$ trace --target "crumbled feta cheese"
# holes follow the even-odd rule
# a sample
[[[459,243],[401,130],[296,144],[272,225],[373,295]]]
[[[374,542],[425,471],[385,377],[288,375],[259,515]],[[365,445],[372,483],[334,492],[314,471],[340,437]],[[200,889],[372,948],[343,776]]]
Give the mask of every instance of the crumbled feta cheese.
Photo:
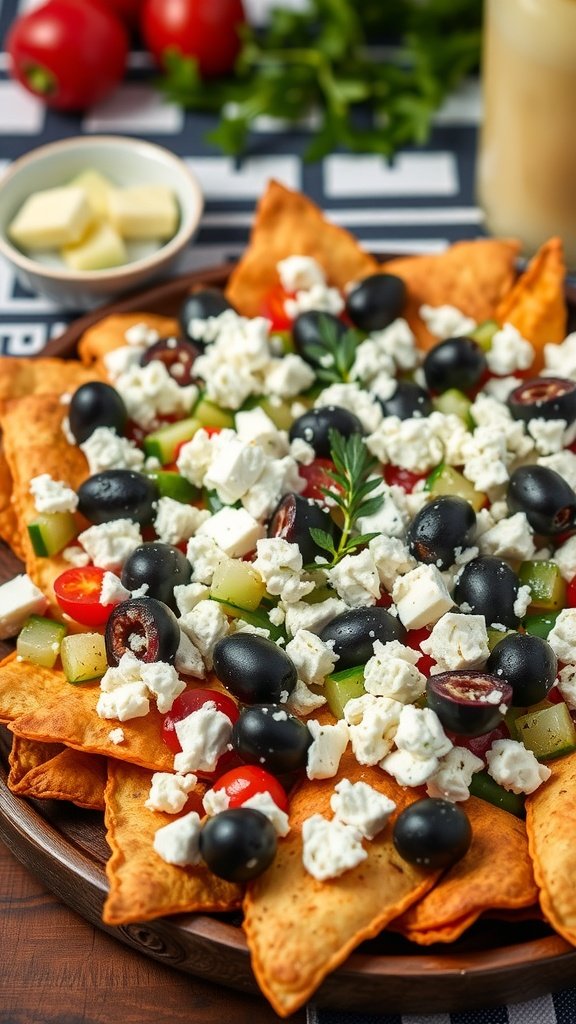
[[[160,540],[164,543],[175,545],[190,539],[210,517],[210,512],[181,502],[164,495],[157,501],[154,528]]]
[[[4,639],[14,636],[19,632],[29,615],[36,614],[40,615],[46,610],[47,600],[45,596],[26,574],[20,574],[0,586],[0,639]]]
[[[329,821],[318,813],[303,821],[302,831],[303,847],[302,856],[305,870],[319,881],[337,877],[361,863],[368,856],[361,844],[361,833],[354,828],[335,819]]]
[[[357,416],[366,432],[371,433],[377,429],[383,418],[382,409],[378,401],[356,383],[334,383],[320,393],[314,403],[314,408],[343,408]]]
[[[402,707],[399,722],[395,737],[396,747],[424,760],[433,757],[440,757],[447,753],[452,747],[452,743],[445,734],[441,723],[435,712],[428,708],[421,709],[409,704]]]
[[[170,814],[177,814],[183,809],[188,799],[188,794],[195,788],[198,778],[193,774],[182,775],[162,772],[157,772],[152,775],[149,795],[145,802],[144,806],[153,811],[164,812]]]
[[[487,769],[488,773],[496,782],[507,790],[517,794],[522,793],[530,794],[552,775],[550,768],[538,762],[533,752],[524,747],[522,743],[509,739],[501,739],[494,742],[490,750],[486,753]]]
[[[485,492],[504,484],[508,481],[509,476],[507,466],[508,455],[505,436],[499,423],[492,426],[480,426],[471,434],[467,438],[463,446],[464,463],[462,472],[464,476],[472,482],[478,491]]]
[[[108,734],[108,738],[114,745],[118,745],[125,741],[125,735],[124,731],[120,726],[111,730]]]
[[[353,783],[344,778],[337,783],[335,791],[331,797],[330,804],[337,820],[355,828],[367,839],[371,840],[384,828],[396,807],[396,803],[363,781]]]
[[[294,637],[286,646],[286,652],[297,669],[298,675],[306,684],[315,685],[321,685],[327,675],[333,672],[338,656],[333,652],[334,641],[324,642],[315,634],[308,630],[302,629],[297,632]]]
[[[554,555],[554,559],[558,567],[563,578],[569,582],[576,576],[576,536],[572,536],[556,549]]]
[[[86,551],[78,545],[72,545],[65,548],[61,553],[62,558],[67,562],[73,566],[82,567],[90,564],[90,557]]]
[[[103,569],[112,571],[120,569],[131,554],[143,542],[139,524],[129,519],[119,519],[89,527],[79,535],[78,540],[90,557],[93,564]]]
[[[348,744],[348,725],[343,719],[332,725],[321,725],[317,720],[309,720],[307,725],[313,739],[308,749],[307,762],[307,775],[309,779],[320,779],[333,777],[337,773],[341,758]]]
[[[344,708],[344,718],[349,728],[349,735],[354,756],[360,764],[369,765],[377,764],[391,750],[403,705],[398,701],[384,697],[376,697],[370,694],[364,694],[347,702]]]
[[[239,411],[235,417],[235,427],[237,435],[242,442],[249,444],[256,444],[263,448],[268,455],[279,457],[285,455],[288,450],[288,441],[286,431],[279,430],[261,406],[256,408],[246,411]]]
[[[336,598],[327,598],[326,600],[311,605],[301,601],[294,604],[288,604],[282,609],[285,613],[285,624],[287,632],[292,636],[296,635],[299,629],[306,629],[314,633],[320,633],[327,624],[347,609],[346,603]]]
[[[419,309],[419,315],[432,335],[442,340],[449,338],[465,336],[476,327],[476,321],[454,306],[447,304],[436,306],[428,304],[422,304]]]
[[[283,289],[288,293],[292,293],[302,290],[310,290],[314,285],[326,284],[326,276],[324,270],[318,262],[312,257],[299,255],[294,255],[277,262],[277,269]]]
[[[185,615],[195,607],[199,601],[209,598],[209,589],[205,584],[195,583],[174,586],[174,595],[178,609],[181,615]]]
[[[389,397],[394,393],[397,383],[393,375],[395,371],[395,365],[391,355],[384,351],[372,337],[357,345],[355,352],[354,361],[350,370],[350,379],[362,382],[381,397]]]
[[[256,542],[265,536],[265,528],[243,508],[234,508],[225,506],[204,520],[197,530],[197,535],[211,538],[225,554],[233,558],[239,558],[247,554],[256,547]]]
[[[211,584],[217,565],[227,557],[212,538],[200,535],[189,538],[187,546],[187,557],[192,566],[192,581],[197,584]]]
[[[388,535],[379,535],[372,539],[368,545],[376,566],[381,584],[390,592],[396,579],[416,567],[416,560],[410,553],[407,547],[399,537]]]
[[[434,625],[429,637],[421,642],[421,650],[432,657],[436,664],[435,671],[441,672],[451,670],[481,668],[489,657],[489,650],[485,619],[483,615],[464,614],[448,612]]]
[[[286,399],[293,398],[310,388],[315,380],[315,373],[311,366],[295,353],[286,353],[281,357],[271,359],[265,374],[265,381],[264,386],[266,394]]]
[[[111,469],[132,469],[137,471],[142,468],[144,461],[144,453],[136,446],[134,442],[124,437],[119,437],[113,429],[101,426],[95,429],[88,439],[79,445],[87,459],[90,473],[94,474]]]
[[[210,490],[216,490],[221,501],[226,504],[233,504],[245,495],[256,482],[264,469],[267,462],[266,453],[258,446],[242,442],[233,431],[226,431],[225,443],[214,443],[211,462],[204,476],[204,486]],[[224,432],[215,436],[220,441]]]
[[[305,480],[299,475],[297,462],[290,456],[285,456],[280,459],[268,459],[264,468],[257,480],[246,492],[241,499],[244,507],[254,518],[261,520],[268,519],[272,514],[282,496],[290,492],[300,493],[306,486]]]
[[[311,465],[316,459],[315,449],[302,438],[297,437],[293,439],[290,444],[289,453],[292,458],[297,462],[306,466]]]
[[[455,746],[440,759],[438,769],[427,781],[427,796],[444,799],[454,802],[466,801],[470,795],[469,789],[473,774],[483,769],[484,765],[483,761],[466,748]]]
[[[166,863],[182,867],[195,865],[201,862],[201,858],[199,850],[199,837],[201,828],[199,815],[193,811],[157,830],[154,836],[153,845],[154,850]]]
[[[522,561],[532,559],[536,549],[533,538],[533,531],[524,512],[518,512],[508,518],[502,519],[482,533],[479,539],[479,550],[484,555],[491,555],[508,559]]]
[[[421,655],[412,649],[404,646],[397,641],[392,641],[384,644],[376,639],[373,645],[374,655],[367,662],[364,669],[364,682],[366,691],[376,696],[388,697],[405,704],[413,702],[426,690],[426,678],[415,666]]]
[[[214,702],[208,701],[203,706],[175,724],[175,732],[182,749],[174,758],[174,770],[182,773],[199,771],[210,772],[214,771],[219,758],[227,750],[232,732],[232,724],[229,718],[218,710]]]
[[[278,836],[284,837],[289,833],[290,829],[288,815],[277,805],[268,792],[256,793],[243,802],[241,806],[247,808],[251,808],[264,814],[272,823]]]
[[[556,681],[558,689],[571,712],[576,710],[576,665],[566,665],[560,671]]]
[[[398,370],[410,370],[417,366],[419,358],[415,337],[407,321],[402,318],[397,318],[385,328],[371,332],[370,339],[378,348],[382,355],[386,355],[395,363]]]
[[[561,344],[551,343],[544,345],[544,360],[546,368],[545,374],[559,376],[566,378],[576,379],[576,333],[570,333]]]
[[[419,565],[395,581],[392,590],[392,596],[401,622],[408,629],[417,629],[437,622],[454,604],[438,568],[434,565]]]
[[[96,706],[96,711],[98,716],[105,719],[115,719],[122,722],[135,718],[147,716],[150,709],[147,687],[141,682],[125,682],[106,692],[101,693]]]
[[[40,513],[74,512],[78,504],[78,496],[69,486],[62,481],[56,481],[47,472],[31,478],[29,486],[29,490],[33,497],[36,510]]]
[[[576,490],[576,454],[571,451],[565,450],[558,453],[546,456],[542,456],[537,459],[537,463],[553,470],[563,477],[570,486]]]
[[[295,687],[288,697],[286,703],[286,707],[291,713],[301,717],[305,717],[326,704],[326,697],[322,694],[317,693],[309,688],[302,679],[298,679]]]
[[[337,288],[327,286],[326,284],[317,283],[305,290],[298,290],[293,298],[289,297],[284,300],[284,306],[287,316],[294,319],[302,313],[311,310],[325,311],[337,316],[344,310],[344,301],[340,292]]]
[[[158,710],[162,713],[169,712],[175,699],[185,688],[185,683],[180,680],[174,667],[164,662],[144,662],[138,659],[132,651],[127,651],[122,656],[117,666],[109,667],[101,680],[100,685],[102,692],[114,692],[119,688],[132,684],[144,686],[148,696],[153,695],[156,699]]]
[[[230,798],[225,789],[209,789],[205,794],[202,800],[202,804],[205,811],[210,817],[229,809]]]
[[[229,632],[229,624],[226,616],[219,604],[213,601],[208,600],[197,603],[191,610],[181,617],[179,621],[181,628],[201,653],[207,667],[212,668],[212,657],[215,645],[221,639]]]
[[[145,349],[156,343],[160,338],[159,332],[144,322],[140,322],[130,326],[123,334],[128,346]]]
[[[177,672],[198,678],[204,678],[205,674],[205,668],[201,653],[185,632],[181,628],[180,633],[180,639],[175,658],[175,667]]]
[[[153,360],[146,365],[137,365],[128,367],[125,372],[120,374],[115,381],[115,386],[124,401],[129,418],[145,429],[151,428],[159,416],[172,415],[184,416],[189,413],[198,396],[198,388],[192,384],[181,387],[170,374],[164,363],[159,360]]]
[[[408,519],[408,515],[402,506],[398,487],[389,487],[382,479],[378,487],[370,494],[370,499],[377,497],[381,499],[381,506],[370,515],[359,517],[357,521],[357,529],[362,533],[377,533],[386,537],[395,538],[404,537]]]
[[[374,605],[380,594],[380,581],[376,565],[369,549],[366,548],[357,554],[351,554],[344,556],[339,563],[327,571],[328,579],[342,600],[350,607],[362,607]]]
[[[548,635],[547,640],[560,662],[567,664],[576,665],[576,608],[566,608],[561,611],[552,629]]]
[[[444,454],[444,447],[427,418],[413,417],[401,420],[396,416],[389,416],[384,418],[366,440],[368,450],[382,462],[392,464],[419,474],[427,473],[441,462]]]
[[[532,592],[529,584],[519,587],[513,607],[514,615],[519,619],[523,619],[532,602]]]
[[[505,323],[502,328],[494,333],[490,348],[486,354],[486,358],[489,370],[499,376],[506,376],[514,373],[519,370],[529,369],[534,359],[535,351],[531,343],[524,339],[518,330],[511,323]]]
[[[422,786],[431,778],[438,769],[439,761],[438,757],[421,758],[416,756],[408,751],[397,749],[388,754],[380,763],[380,767],[393,777],[399,785],[412,788]]]
[[[563,419],[553,420],[549,420],[542,418],[533,418],[528,423],[527,428],[529,433],[534,440],[537,451],[540,455],[545,456],[560,453],[564,445],[564,437],[567,426],[567,421]]]
[[[501,403],[505,403],[512,391],[517,387],[522,384],[522,380],[518,377],[512,376],[504,376],[506,377],[494,378],[487,381],[484,389],[487,394]]]
[[[109,571],[105,571],[102,580],[99,600],[102,605],[117,604],[122,602],[131,598],[131,593],[128,589],[124,587],[119,577]]]
[[[266,585],[267,592],[273,596],[279,596],[286,605],[298,602],[305,596],[314,590],[314,583],[310,581],[301,581],[300,576],[303,569],[303,561],[301,552],[297,544],[289,542],[279,537],[259,539],[256,544],[257,556],[253,563],[253,568],[260,574]]]

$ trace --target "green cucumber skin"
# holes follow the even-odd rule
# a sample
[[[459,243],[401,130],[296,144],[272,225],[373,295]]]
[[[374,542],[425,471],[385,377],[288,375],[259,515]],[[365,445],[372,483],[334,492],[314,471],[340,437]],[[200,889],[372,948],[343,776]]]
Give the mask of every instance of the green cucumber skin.
[[[75,519],[71,513],[47,513],[39,515],[37,519],[26,525],[34,553],[39,557],[50,557],[58,553],[76,537],[78,531]],[[50,516],[56,517],[50,520]]]
[[[494,781],[484,770],[473,775],[470,787],[470,794],[486,801],[522,819],[525,817],[524,797],[506,790]]]
[[[176,472],[158,470],[148,472],[146,475],[156,483],[160,497],[169,497],[180,502],[185,504],[190,503],[198,499],[200,493],[198,489],[185,478]]]

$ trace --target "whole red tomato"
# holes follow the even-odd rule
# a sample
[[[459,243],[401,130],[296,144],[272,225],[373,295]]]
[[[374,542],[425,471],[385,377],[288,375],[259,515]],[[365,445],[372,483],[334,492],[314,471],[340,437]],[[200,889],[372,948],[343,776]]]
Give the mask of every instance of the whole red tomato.
[[[128,38],[126,30],[117,15],[99,0],[49,0],[45,4],[16,19],[7,35],[6,46],[11,62],[11,73],[27,90],[40,97],[49,105],[64,110],[82,110],[99,101],[117,85],[123,77],[128,53]]]
[[[164,63],[166,51],[172,49],[184,56],[197,58],[200,74],[204,77],[223,75],[231,71],[240,48],[239,27],[246,21],[242,0],[144,0],[141,23],[141,31],[145,44],[160,65]]]
[[[119,16],[126,26],[130,29],[136,28],[139,22],[140,15],[144,0],[102,0],[103,4]]]

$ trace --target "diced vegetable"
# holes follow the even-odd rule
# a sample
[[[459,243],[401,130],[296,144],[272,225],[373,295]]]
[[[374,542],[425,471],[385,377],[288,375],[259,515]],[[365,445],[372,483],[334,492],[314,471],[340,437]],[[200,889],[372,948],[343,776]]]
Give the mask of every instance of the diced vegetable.
[[[157,457],[163,466],[174,461],[180,445],[192,438],[202,425],[199,420],[194,417],[190,417],[167,425],[149,434],[144,438],[143,445],[146,455]]]
[[[534,611],[558,611],[565,607],[566,601],[566,583],[561,574],[557,564],[553,561],[529,560],[521,563],[518,574],[520,585],[529,585],[532,599],[530,609]]]
[[[502,631],[491,627],[487,627],[488,647],[491,652],[497,644],[507,636],[515,632],[514,630],[510,630]]]
[[[252,611],[258,608],[266,591],[265,583],[259,575],[248,562],[230,558],[223,558],[218,564],[214,572],[211,588],[211,597],[225,603],[229,603],[235,606]]]
[[[177,472],[162,470],[153,470],[146,474],[156,483],[160,497],[169,497],[183,503],[190,503],[196,501],[200,495],[200,491],[185,478]]]
[[[100,678],[104,675],[108,667],[105,647],[104,636],[98,633],[83,633],[70,635],[63,638],[60,651],[63,669],[67,679],[70,683],[77,684]]]
[[[479,323],[467,336],[471,338],[487,352],[491,349],[493,338],[496,332],[501,329],[499,324],[493,320],[489,320]]]
[[[204,488],[202,492],[202,495],[204,507],[214,514],[224,507],[240,507],[240,502],[238,501],[231,506],[229,506],[219,498],[217,491]]]
[[[526,632],[542,638],[547,639],[548,635],[553,628],[560,612],[545,612],[547,613],[529,616],[524,619],[523,625]]]
[[[433,405],[434,409],[446,415],[453,414],[459,417],[465,424],[468,428],[472,425],[471,414],[470,416],[471,401],[463,392],[455,388],[451,388],[433,398]]]
[[[516,719],[515,726],[519,740],[540,759],[547,759],[559,756],[576,749],[576,727],[566,704],[563,702],[536,710],[532,708],[529,713]]]
[[[32,614],[26,621],[17,639],[16,647],[18,656],[31,663],[48,668],[52,668],[56,662],[60,651],[61,643],[67,632],[66,625],[45,617]]]
[[[270,639],[276,642],[280,637],[287,638],[284,630],[270,622],[267,612],[263,609],[259,608],[252,610],[244,608],[222,601],[217,598],[211,598],[219,603],[226,615],[235,618],[242,619],[254,626],[269,631]]]
[[[324,691],[330,709],[335,716],[341,720],[344,716],[344,707],[349,700],[362,696],[365,692],[364,681],[364,666],[358,666],[335,673],[325,678]]]
[[[475,511],[478,511],[486,505],[487,500],[486,495],[475,490],[473,484],[469,481],[455,468],[442,463],[431,472],[426,481],[425,488],[432,496],[451,495],[459,496],[470,502]]]
[[[485,770],[474,774],[469,788],[472,795],[491,803],[520,818],[525,818],[524,801],[523,796],[506,790],[492,779]]]
[[[28,531],[35,554],[40,557],[50,557],[58,553],[74,539],[78,532],[78,525],[72,512],[65,512],[41,513],[28,525]]]
[[[223,409],[215,403],[201,396],[198,401],[193,411],[194,418],[198,420],[202,427],[209,427],[234,428],[234,415],[229,411]]]

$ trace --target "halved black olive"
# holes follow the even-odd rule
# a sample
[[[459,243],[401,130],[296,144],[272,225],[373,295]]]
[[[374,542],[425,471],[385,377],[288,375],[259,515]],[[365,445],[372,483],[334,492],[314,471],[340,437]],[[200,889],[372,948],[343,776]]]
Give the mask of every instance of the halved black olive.
[[[199,348],[188,341],[182,340],[170,337],[158,341],[145,350],[140,359],[140,364],[144,366],[155,360],[161,361],[165,366],[171,376],[179,386],[189,385],[193,380],[193,365],[200,352]]]
[[[576,418],[576,382],[569,379],[554,377],[538,377],[525,381],[514,389],[508,396],[507,403],[513,418],[527,422],[534,418],[542,418],[547,420],[564,419],[569,426]]]
[[[326,552],[316,544],[310,532],[311,528],[320,529],[329,534],[337,545],[341,532],[327,511],[323,509],[314,501],[290,492],[282,498],[274,511],[267,530],[268,537],[280,537],[291,543],[296,543],[300,550],[304,564],[312,563],[317,555],[326,557]]]
[[[294,421],[289,432],[290,441],[299,438],[305,440],[314,450],[317,456],[331,458],[331,448],[329,434],[333,429],[346,438],[356,433],[363,434],[362,423],[356,415],[344,408],[337,406],[326,406],[316,409],[309,410]]]
[[[486,370],[487,366],[486,357],[481,347],[469,337],[456,337],[444,340],[432,348],[427,354],[422,364],[427,386],[434,392],[441,393],[453,388],[466,392],[476,387]]]
[[[262,874],[274,859],[277,847],[277,839],[275,830],[269,818],[253,808],[238,807],[223,811],[208,819],[201,830],[199,838],[199,851],[210,871],[216,876],[231,882],[245,882]]]
[[[377,398],[386,416],[396,416],[402,420],[419,416],[426,417],[431,413],[433,408],[431,399],[427,391],[414,382],[410,381],[399,380],[393,394],[387,399]]]
[[[221,290],[214,288],[203,288],[191,293],[184,301],[179,314],[179,321],[184,337],[202,351],[206,346],[201,333],[195,333],[191,323],[195,320],[204,320],[221,315],[225,311],[233,308]]]
[[[548,467],[535,464],[518,467],[511,475],[508,487],[507,498],[508,507],[512,513],[521,512],[525,513],[529,523],[536,532],[548,536],[561,533],[573,526],[576,519],[576,494],[564,478]]]
[[[82,443],[99,427],[103,426],[115,430],[118,435],[123,436],[128,418],[127,411],[123,399],[116,389],[104,382],[92,381],[80,386],[72,396],[68,412],[69,423],[71,431],[78,444]]]
[[[312,736],[305,723],[300,719],[286,711],[285,707],[279,703],[266,703],[244,708],[233,728],[232,739],[233,748],[244,762],[257,765],[276,775],[283,775],[306,767],[308,749],[312,741]]]
[[[150,541],[136,547],[126,561],[122,570],[121,579],[124,586],[131,591],[139,589],[144,583],[148,586],[147,595],[169,606],[174,611],[178,610],[173,590],[176,585],[185,585],[189,583],[192,575],[192,566],[183,553],[175,546],[158,541]]]
[[[78,490],[78,509],[91,523],[98,524],[120,519],[130,519],[144,525],[151,523],[154,516],[154,505],[159,496],[158,487],[151,478],[135,471],[124,469],[113,469],[94,474],[81,484]]]
[[[469,546],[476,526],[476,514],[468,501],[457,496],[446,495],[439,497],[432,502],[423,506],[416,514],[408,527],[407,540],[410,552],[421,562],[428,564],[435,564],[441,570],[447,569],[454,564],[457,552]]]
[[[393,843],[399,854],[410,863],[435,869],[448,867],[462,858],[469,848],[472,840],[472,831],[469,819],[460,805],[438,798],[423,798],[410,805],[397,817],[393,830]]]
[[[297,683],[297,671],[292,661],[284,651],[269,639],[248,633],[239,633],[223,638],[215,644],[213,656],[214,672],[219,680],[240,701],[245,704],[251,704],[280,701],[283,691],[287,694],[291,693]]]
[[[475,737],[490,732],[500,724],[506,711],[512,702],[512,686],[501,677],[484,672],[471,670],[456,670],[432,675],[427,682],[427,704],[437,715],[445,729],[458,735]]]
[[[558,664],[557,657],[547,641],[541,637],[529,634],[512,633],[501,640],[493,649],[486,664],[486,671],[500,680],[504,680],[511,685],[513,693],[512,706],[528,707],[545,699],[547,694],[554,684],[556,677]]]
[[[375,331],[386,327],[401,314],[406,299],[406,284],[399,276],[382,272],[370,275],[362,280],[349,291],[346,300],[346,311],[351,321],[362,330],[368,332]]]
[[[374,640],[380,640],[383,644],[393,640],[401,641],[405,634],[405,630],[400,621],[383,608],[377,606],[352,609],[337,616],[326,625],[319,635],[324,642],[334,641],[334,653],[338,655],[337,670],[339,671],[366,663],[372,657]]]
[[[315,310],[311,310],[300,314],[295,319],[292,326],[292,336],[295,348],[299,355],[312,366],[321,366],[320,358],[326,351],[324,344],[326,337],[339,341],[349,329],[339,318],[328,312]]]
[[[173,664],[180,641],[180,628],[175,615],[164,603],[150,597],[128,599],[114,608],[107,622],[105,633],[105,645],[108,664],[114,666],[118,664],[123,654],[129,651],[142,662],[164,662]]]
[[[485,555],[475,558],[466,564],[458,577],[454,591],[454,598],[457,604],[468,612],[485,616],[487,625],[497,623],[513,629],[517,627],[520,619],[513,609],[518,596],[519,584],[517,575],[505,561],[494,556]]]

